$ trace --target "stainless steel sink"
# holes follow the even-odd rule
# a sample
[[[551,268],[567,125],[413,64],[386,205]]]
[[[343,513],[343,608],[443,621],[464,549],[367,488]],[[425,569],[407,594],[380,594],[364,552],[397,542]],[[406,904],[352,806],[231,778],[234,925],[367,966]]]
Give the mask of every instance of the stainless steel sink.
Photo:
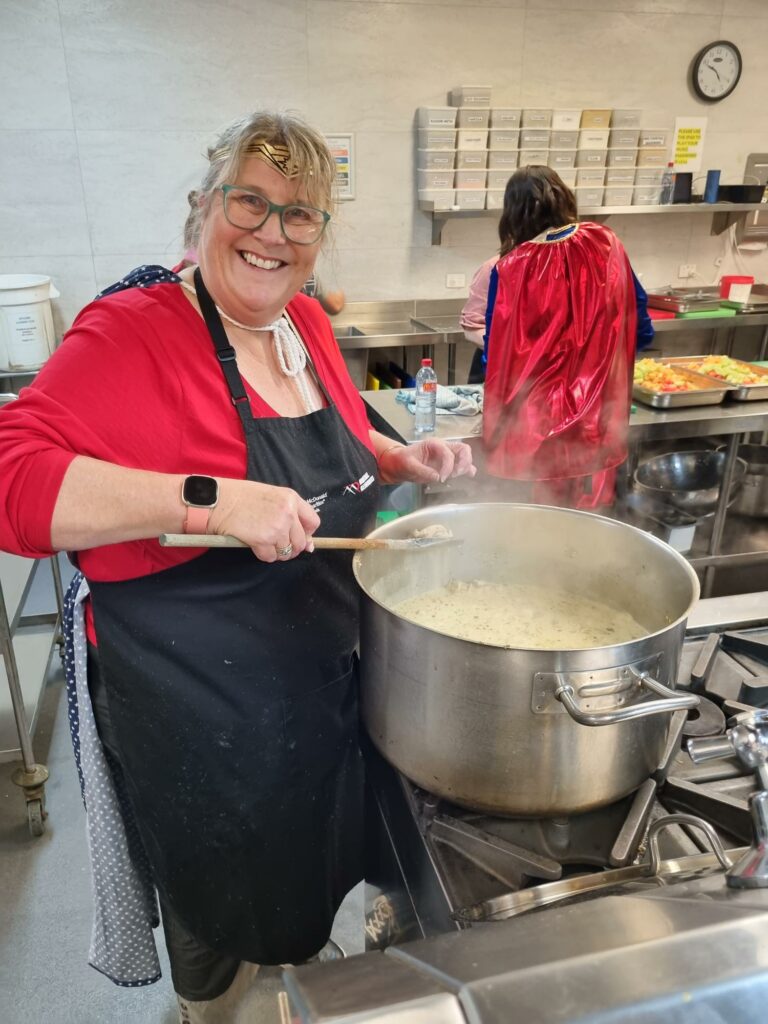
[[[354,325],[338,325],[333,328],[336,339],[359,337],[363,337],[365,333]]]

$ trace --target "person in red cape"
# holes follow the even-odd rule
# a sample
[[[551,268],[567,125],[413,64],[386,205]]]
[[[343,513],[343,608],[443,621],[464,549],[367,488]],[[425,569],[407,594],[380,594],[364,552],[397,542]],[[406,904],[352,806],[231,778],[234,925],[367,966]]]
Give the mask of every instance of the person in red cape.
[[[615,234],[601,224],[577,222],[575,197],[554,171],[541,165],[520,168],[508,181],[504,207],[514,248],[499,261],[497,289],[490,332],[484,403],[484,438],[487,472],[496,477],[528,483],[517,492],[532,502],[592,509],[614,501],[616,469],[626,458],[637,314],[633,277],[627,254]]]

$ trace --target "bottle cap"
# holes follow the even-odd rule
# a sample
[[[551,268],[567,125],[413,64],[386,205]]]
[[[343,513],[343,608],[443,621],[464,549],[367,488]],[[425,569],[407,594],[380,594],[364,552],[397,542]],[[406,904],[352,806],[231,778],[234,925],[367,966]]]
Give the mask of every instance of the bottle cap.
[[[432,359],[430,358],[422,358],[421,363],[422,366],[432,367]]]

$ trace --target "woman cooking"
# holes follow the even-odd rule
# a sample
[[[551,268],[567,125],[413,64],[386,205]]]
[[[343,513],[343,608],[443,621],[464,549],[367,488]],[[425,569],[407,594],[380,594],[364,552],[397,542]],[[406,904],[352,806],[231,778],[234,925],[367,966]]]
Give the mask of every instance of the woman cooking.
[[[529,166],[514,172],[507,185],[499,234],[514,241],[496,266],[497,284],[491,305],[483,431],[488,473],[515,483],[503,491],[516,499],[577,508],[593,508],[613,502],[617,466],[626,459],[628,427],[638,311],[633,272],[622,244],[608,228],[594,223],[577,223],[576,198],[553,170],[543,166]]]
[[[132,861],[145,859],[159,899],[182,1020],[233,1021],[248,965],[299,962],[317,954],[328,938],[338,904],[360,877],[361,766],[357,742],[356,670],[357,602],[349,552],[313,552],[314,535],[360,536],[374,524],[378,481],[431,481],[474,472],[468,446],[430,440],[406,448],[371,430],[319,303],[298,293],[312,271],[329,218],[335,163],[321,135],[294,117],[257,113],[230,126],[208,152],[209,166],[199,190],[198,263],[163,283],[114,292],[86,307],[33,385],[0,415],[0,548],[29,556],[74,550],[90,591],[84,616],[90,696],[96,724],[125,814],[136,819]],[[161,548],[158,534],[234,534],[247,549]],[[135,979],[111,974],[121,984],[140,984],[153,978]],[[97,896],[103,893],[94,861]]]

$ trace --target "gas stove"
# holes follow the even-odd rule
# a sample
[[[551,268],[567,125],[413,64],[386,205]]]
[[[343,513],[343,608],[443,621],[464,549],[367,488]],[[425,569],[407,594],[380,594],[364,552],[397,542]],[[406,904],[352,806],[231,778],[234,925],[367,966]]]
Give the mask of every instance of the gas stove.
[[[527,819],[495,817],[460,808],[419,788],[383,760],[371,747],[366,752],[368,768],[368,818],[366,834],[366,947],[374,949],[467,928],[483,921],[500,920],[585,890],[584,876],[595,874],[594,887],[613,881],[612,869],[623,869],[644,858],[649,827],[674,812],[685,812],[709,823],[726,851],[749,844],[753,833],[748,799],[759,788],[754,773],[732,756],[696,765],[682,748],[686,740],[722,736],[728,719],[768,706],[768,624],[753,624],[747,629],[700,632],[685,639],[677,686],[697,693],[702,703],[693,713],[678,712],[673,716],[668,745],[658,766],[635,793],[606,807],[570,817]],[[673,822],[658,836],[661,857],[679,859],[711,851],[710,841],[687,822]]]

